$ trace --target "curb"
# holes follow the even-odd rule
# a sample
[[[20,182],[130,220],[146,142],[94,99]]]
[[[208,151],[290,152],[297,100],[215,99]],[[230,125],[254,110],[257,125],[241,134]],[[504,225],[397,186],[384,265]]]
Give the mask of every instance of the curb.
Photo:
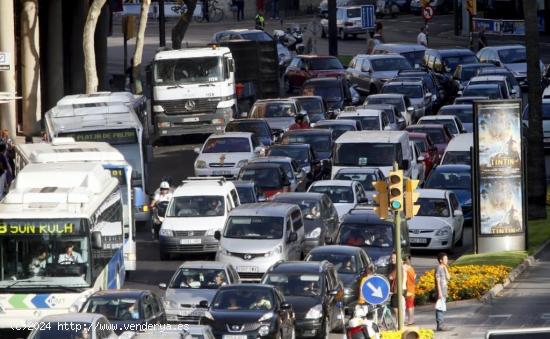
[[[479,301],[485,304],[492,304],[494,298],[496,298],[501,291],[508,286],[514,281],[529,267],[534,265],[537,261],[536,257],[550,244],[550,239],[548,239],[531,255],[527,257],[524,261],[510,272],[508,278],[501,284],[496,285],[482,296]]]

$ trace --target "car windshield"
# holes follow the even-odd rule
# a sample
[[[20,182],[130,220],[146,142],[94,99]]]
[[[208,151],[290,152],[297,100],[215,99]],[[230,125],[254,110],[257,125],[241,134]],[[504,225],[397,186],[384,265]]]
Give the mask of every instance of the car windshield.
[[[406,70],[411,69],[411,66],[407,60],[403,58],[383,58],[377,59],[370,60],[373,70],[378,72],[389,71],[395,71]]]
[[[355,255],[342,254],[338,253],[332,253],[324,251],[320,251],[318,252],[312,253],[307,257],[306,261],[321,261],[326,260],[333,264],[338,273],[343,274],[348,274],[355,273],[359,271],[359,269]]]
[[[401,112],[405,111],[405,105],[403,99],[398,97],[394,98],[389,97],[384,97],[370,98],[368,96],[365,102],[365,105],[386,104],[390,104],[396,107],[397,110]]]
[[[140,311],[140,304],[138,299],[130,297],[128,298],[122,298],[115,296],[109,297],[90,297],[80,312],[91,313],[96,313],[104,315],[109,321],[119,321],[136,320],[140,319],[142,315]]]
[[[303,144],[309,144],[314,152],[330,152],[331,148],[331,142],[329,133],[319,135],[311,133],[297,134],[292,133],[284,136],[282,142],[284,144],[290,144],[294,143]],[[315,133],[321,133],[320,131]]]
[[[256,202],[256,198],[254,193],[254,189],[251,187],[236,187],[237,191],[241,204],[253,203]]]
[[[260,118],[283,118],[294,117],[296,113],[295,107],[292,103],[284,102],[267,102],[269,103],[255,105],[252,109],[251,117]]]
[[[358,121],[362,124],[361,125],[362,130],[374,130],[378,131],[381,130],[379,117],[373,116],[369,116],[365,117],[359,116],[353,116],[349,117],[342,117],[345,119],[353,120]]]
[[[467,86],[463,93],[463,96],[482,96],[487,97],[490,99],[502,99],[502,94],[499,86],[498,85],[494,86],[477,86],[473,85],[475,86]]]
[[[462,123],[472,123],[473,121],[473,108],[471,107],[459,108],[455,108],[451,107],[447,108],[443,107],[438,114],[443,115],[454,115],[459,118]]]
[[[397,151],[398,145],[389,143],[342,143],[336,145],[336,148],[334,156],[334,165],[339,166],[372,166],[376,167],[383,166],[392,166],[393,162],[397,159]]]
[[[204,268],[188,268],[184,267],[179,269],[176,275],[169,284],[169,288],[178,289],[217,289],[223,285],[227,285],[227,277],[224,269]]]
[[[401,53],[399,54],[405,57],[411,66],[419,65],[423,64],[424,54],[425,56],[425,51],[412,51],[414,52],[409,52]]]
[[[526,49],[522,47],[520,48],[516,48],[502,49],[498,51],[499,58],[501,62],[505,64],[520,63],[525,63],[526,61]]]
[[[354,203],[354,196],[353,192],[352,187],[348,186],[324,186],[318,185],[310,187],[309,192],[323,193],[327,194],[333,203]]]
[[[267,33],[263,32],[250,32],[248,33],[240,33],[243,38],[244,39],[254,41],[271,41],[273,40]]]
[[[309,70],[330,70],[334,69],[338,70],[343,69],[343,67],[340,61],[336,58],[316,58],[312,59],[307,59],[303,61],[308,65]]]
[[[442,160],[441,164],[460,164],[471,165],[471,156],[469,151],[447,151],[444,156]]]
[[[334,86],[330,86],[308,85],[304,86],[303,91],[304,92],[312,93],[312,95],[324,97],[323,98],[328,101],[337,101],[341,100],[343,96],[342,93],[341,88],[334,83]]]
[[[91,334],[88,328],[92,327],[91,323],[87,323],[74,321],[71,321],[69,327],[67,322],[49,322],[44,326],[37,326],[37,330],[34,333],[32,339],[57,339],[61,338],[66,339],[77,339],[90,338]]]
[[[281,239],[283,236],[283,232],[284,218],[280,217],[252,216],[233,216],[230,217],[224,230],[224,237],[227,238],[250,239]]]
[[[385,248],[393,246],[393,240],[392,228],[390,225],[378,224],[347,224],[345,223],[341,225],[339,233],[339,239],[338,244],[354,246],[381,247]]]
[[[280,165],[284,171],[287,177],[291,179],[294,178],[294,174],[292,166],[290,162],[286,161],[270,161],[270,163],[275,163]]]
[[[272,147],[269,151],[269,156],[282,156],[289,157],[294,160],[298,162],[302,166],[309,166],[308,148],[304,147]]]
[[[254,181],[258,187],[266,189],[266,188],[275,189],[281,188],[283,185],[280,174],[277,168],[273,167],[266,168],[247,168],[243,169],[239,175],[239,179],[245,181]]]
[[[334,179],[337,180],[351,180],[360,182],[365,190],[370,191],[374,190],[373,185],[372,187],[372,182],[377,180],[376,175],[373,173],[348,173],[350,172],[343,173],[339,172],[335,175]]]
[[[444,131],[441,129],[437,128],[428,128],[424,129],[420,128],[416,128],[413,126],[409,126],[408,128],[407,126],[407,131],[411,132],[415,132],[424,133],[428,134],[434,144],[442,144],[447,142],[445,136]]]
[[[426,143],[422,140],[412,140],[414,143],[418,148],[420,152],[427,152],[426,145]]]
[[[315,200],[309,200],[293,198],[284,196],[280,197],[276,196],[272,201],[278,202],[294,204],[299,206],[302,212],[302,214],[306,219],[315,220],[320,218],[320,213],[321,209],[319,201]]]
[[[154,62],[154,80],[156,85],[165,86],[183,84],[217,82],[223,80],[222,63],[220,57],[202,57],[198,58],[185,58],[158,60]]]
[[[447,127],[450,133],[454,134],[458,134],[459,132],[457,127],[454,121],[450,119],[423,119],[419,121],[419,125],[434,124],[443,125]]]
[[[443,63],[451,69],[450,72],[453,73],[458,65],[460,64],[464,64],[477,63],[478,61],[475,55],[460,55],[458,56],[453,56],[443,57]]]
[[[419,198],[417,204],[421,206],[417,214],[417,216],[438,217],[449,217],[450,213],[447,201],[446,199],[426,198]]]
[[[259,289],[259,288],[240,288],[236,289],[228,289],[220,290],[216,295],[212,303],[212,310],[228,310],[251,311],[257,312],[260,311],[268,311],[274,309],[275,306],[272,291],[266,288]]]
[[[286,296],[295,296],[319,298],[324,291],[321,276],[317,274],[284,273],[268,273],[262,281],[262,283],[276,287]]]
[[[402,84],[397,85],[389,84],[382,87],[382,93],[392,93],[401,94],[405,95],[410,98],[422,98],[423,96],[422,88],[421,86],[413,85],[400,85]]]
[[[178,196],[173,198],[167,212],[166,216],[171,217],[210,217],[223,216],[225,213],[225,205],[223,196]]]
[[[347,131],[356,130],[354,126],[350,125],[339,125],[335,124],[333,125],[317,125],[313,128],[320,129],[328,129],[332,130],[333,134],[333,139],[335,140],[340,136]]]
[[[303,109],[309,114],[314,114],[318,113],[323,114],[324,112],[323,105],[322,101],[319,100],[315,98],[309,99],[311,98],[303,98],[298,100],[302,108]]]
[[[471,190],[471,176],[469,172],[453,172],[433,171],[428,178],[425,185],[425,188],[442,189],[446,189],[450,190],[455,189]]]
[[[254,134],[259,137],[271,137],[269,128],[262,123],[253,122],[239,121],[229,122],[225,130],[227,132],[249,132]]]
[[[209,138],[206,142],[203,148],[202,153],[223,153],[246,152],[250,152],[251,150],[250,142],[248,138]]]

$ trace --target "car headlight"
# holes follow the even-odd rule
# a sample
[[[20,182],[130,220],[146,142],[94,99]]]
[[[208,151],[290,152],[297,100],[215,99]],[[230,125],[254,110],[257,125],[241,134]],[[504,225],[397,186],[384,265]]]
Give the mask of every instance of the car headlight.
[[[212,228],[208,230],[205,235],[208,236],[214,236],[214,233],[219,229],[215,228]]]
[[[153,105],[153,112],[160,113],[161,113],[165,111],[163,107],[160,105]]]
[[[159,235],[167,237],[173,237],[174,235],[173,230],[169,229],[160,228]]]
[[[321,233],[321,229],[322,228],[318,227],[314,229],[305,237],[308,238],[319,238]]]
[[[177,308],[178,306],[178,305],[175,301],[167,299],[164,302],[166,308]]]
[[[319,304],[309,309],[305,317],[307,319],[318,319],[322,317],[323,315],[323,311],[322,306],[323,305]]]
[[[437,236],[447,236],[451,234],[451,228],[448,226],[446,226],[438,230],[435,234]]]
[[[390,261],[390,256],[388,255],[386,256],[382,256],[377,259],[375,263],[376,266],[381,267],[389,265]]]
[[[212,119],[212,124],[217,125],[224,125],[225,123],[225,119],[223,118],[214,118],[216,119]]]
[[[269,326],[265,325],[264,325],[259,328],[258,333],[259,336],[267,336],[269,334],[270,328]]]
[[[278,245],[272,250],[264,254],[266,255],[263,256],[268,257],[274,255],[280,254],[282,251],[282,245]]]
[[[261,322],[266,321],[273,318],[274,314],[273,312],[270,312],[266,313],[261,317],[258,320],[258,322]]]
[[[203,318],[204,317],[212,321],[214,321],[214,319],[212,315],[209,311],[205,311],[203,314]]]
[[[195,163],[195,168],[206,168],[206,162],[202,160],[197,160]]]
[[[239,168],[243,167],[244,166],[248,163],[248,160],[244,159],[245,160],[240,160],[237,164],[236,166]]]

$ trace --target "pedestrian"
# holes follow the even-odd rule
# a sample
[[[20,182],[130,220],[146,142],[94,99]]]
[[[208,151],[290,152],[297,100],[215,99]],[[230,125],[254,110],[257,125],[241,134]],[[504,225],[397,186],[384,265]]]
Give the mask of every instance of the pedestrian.
[[[373,38],[377,40],[381,43],[383,43],[385,42],[383,36],[383,26],[382,22],[376,22],[374,36],[373,34]]]
[[[448,255],[442,252],[437,255],[438,265],[435,270],[435,285],[437,296],[437,300],[435,310],[436,315],[437,331],[448,331],[449,329],[444,324],[444,314],[446,311],[446,300],[448,291],[447,289],[450,276],[448,269]]]
[[[209,0],[202,0],[202,10],[203,20],[209,22],[209,12],[208,5],[209,7],[208,1]]]
[[[259,10],[255,18],[255,29],[262,30],[266,29],[265,28],[265,19],[263,15],[263,11],[261,10]]]
[[[275,20],[278,19],[279,19],[278,2],[278,0],[272,0],[271,5],[272,3],[272,14],[271,19]]]
[[[424,45],[422,46],[428,47],[427,36],[428,33],[427,30],[426,26],[422,26],[418,35],[417,36],[417,44]]]
[[[231,6],[230,8],[233,15],[233,19],[235,20],[238,20],[237,16],[238,10],[237,1],[235,0],[231,0]]]
[[[480,50],[483,48],[488,46],[488,43],[485,34],[486,28],[483,26],[481,26],[479,31],[478,38],[478,50]]]
[[[373,38],[369,38],[367,42],[367,54],[372,54],[373,51],[377,44],[377,40]]]
[[[407,318],[407,325],[414,325],[414,313],[415,289],[416,273],[412,265],[411,258],[409,254],[404,261],[404,269],[406,273],[406,285],[405,306]]]
[[[245,20],[244,19],[244,0],[235,0],[235,1],[237,8],[237,21]]]
[[[398,301],[397,294],[398,290],[397,277],[397,256],[395,252],[393,252],[390,258],[390,272],[388,275],[388,279],[390,283],[390,293],[391,291],[390,303],[394,313],[395,318],[398,319]],[[403,304],[405,304],[404,296],[406,295],[406,272],[403,266],[402,268],[403,269],[402,280],[402,287]]]

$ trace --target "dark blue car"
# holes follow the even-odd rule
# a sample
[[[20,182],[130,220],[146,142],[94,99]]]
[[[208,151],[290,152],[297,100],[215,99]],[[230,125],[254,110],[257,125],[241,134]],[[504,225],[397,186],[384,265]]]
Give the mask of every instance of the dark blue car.
[[[465,224],[472,224],[472,182],[471,167],[468,165],[459,165],[451,164],[449,165],[441,165],[432,170],[424,185],[424,188],[450,190],[454,192],[460,203],[463,211]]]

